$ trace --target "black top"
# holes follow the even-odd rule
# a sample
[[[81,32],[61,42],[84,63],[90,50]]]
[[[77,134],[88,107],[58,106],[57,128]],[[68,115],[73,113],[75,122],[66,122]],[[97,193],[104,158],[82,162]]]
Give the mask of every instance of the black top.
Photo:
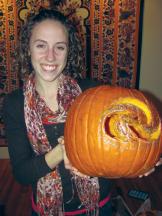
[[[18,89],[7,95],[6,96],[4,102],[4,118],[6,135],[11,163],[14,176],[19,183],[28,185],[28,184],[32,185],[33,193],[36,194],[36,187],[38,179],[44,176],[52,171],[48,166],[45,160],[45,154],[36,156],[32,148],[27,135],[27,131],[25,123],[24,114],[24,98],[22,89]],[[72,187],[70,174],[69,170],[64,168],[64,164],[62,161],[59,166],[59,170],[61,175],[62,181],[64,200],[64,206],[66,211],[76,210],[78,205],[80,205],[80,202],[77,196],[77,193],[75,193],[75,198],[68,204],[65,203],[71,198],[72,194]],[[64,123],[59,123],[54,125],[44,125],[45,130],[47,134],[48,140],[52,147],[58,143],[58,137],[63,136],[64,130]],[[103,178],[99,178],[100,190],[100,200],[106,197],[109,193],[111,186],[111,182],[107,179]],[[88,80],[83,80],[78,82],[82,90],[92,87],[96,85],[96,83]]]

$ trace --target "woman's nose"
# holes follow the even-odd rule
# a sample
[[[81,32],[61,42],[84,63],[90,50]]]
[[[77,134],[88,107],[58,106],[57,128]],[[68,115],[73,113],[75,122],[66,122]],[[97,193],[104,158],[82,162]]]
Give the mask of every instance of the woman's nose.
[[[51,61],[55,60],[56,56],[55,50],[53,48],[49,48],[47,51],[46,55],[46,59],[49,61]]]

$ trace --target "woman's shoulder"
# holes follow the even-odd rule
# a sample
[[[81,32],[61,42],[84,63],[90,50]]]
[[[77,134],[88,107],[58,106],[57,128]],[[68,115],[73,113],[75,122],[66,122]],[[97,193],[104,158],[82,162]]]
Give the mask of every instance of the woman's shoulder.
[[[24,123],[24,102],[23,91],[21,89],[17,89],[5,95],[3,103],[3,107],[2,109],[4,121],[7,122],[12,119],[13,123],[15,120],[18,121],[21,119]]]
[[[4,106],[12,106],[13,109],[14,107],[14,106],[23,104],[24,98],[23,94],[23,90],[21,89],[17,89],[15,90],[14,90],[11,92],[5,95],[4,100]]]
[[[6,95],[7,98],[12,98],[13,100],[16,99],[23,98],[23,92],[22,88],[20,88],[15,90],[14,90],[7,94]]]
[[[83,91],[90,88],[96,87],[100,85],[102,85],[102,83],[101,82],[97,80],[93,80],[89,78],[84,78],[86,79],[78,79],[77,81],[79,85],[82,90]]]

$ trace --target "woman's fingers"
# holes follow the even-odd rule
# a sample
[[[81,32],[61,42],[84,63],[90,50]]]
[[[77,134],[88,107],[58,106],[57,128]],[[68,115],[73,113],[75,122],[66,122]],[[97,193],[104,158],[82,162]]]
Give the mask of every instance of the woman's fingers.
[[[152,169],[142,175],[139,176],[139,178],[141,178],[145,176],[146,177],[155,171],[155,168],[152,168]]]
[[[152,168],[152,169],[144,174],[139,176],[139,178],[144,177],[142,176],[147,176],[154,172],[155,170],[155,168]],[[158,166],[162,165],[162,158],[159,158],[161,159],[157,162],[155,166],[157,167]]]
[[[58,143],[64,145],[64,136],[60,136],[58,139]]]
[[[160,159],[156,164],[156,166],[158,166],[162,165],[162,158],[160,158]]]

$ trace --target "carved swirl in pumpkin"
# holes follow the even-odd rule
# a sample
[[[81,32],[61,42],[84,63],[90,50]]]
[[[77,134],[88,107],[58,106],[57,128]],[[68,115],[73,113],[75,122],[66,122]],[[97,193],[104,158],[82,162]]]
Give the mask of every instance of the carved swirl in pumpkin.
[[[131,139],[137,140],[138,139],[142,139],[150,141],[154,141],[158,139],[160,135],[161,129],[161,124],[156,125],[157,123],[152,115],[152,113],[148,106],[143,102],[135,98],[127,97],[126,98],[122,98],[116,101],[106,110],[104,114],[105,118],[105,127],[106,133],[110,136],[122,141],[126,142]]]

